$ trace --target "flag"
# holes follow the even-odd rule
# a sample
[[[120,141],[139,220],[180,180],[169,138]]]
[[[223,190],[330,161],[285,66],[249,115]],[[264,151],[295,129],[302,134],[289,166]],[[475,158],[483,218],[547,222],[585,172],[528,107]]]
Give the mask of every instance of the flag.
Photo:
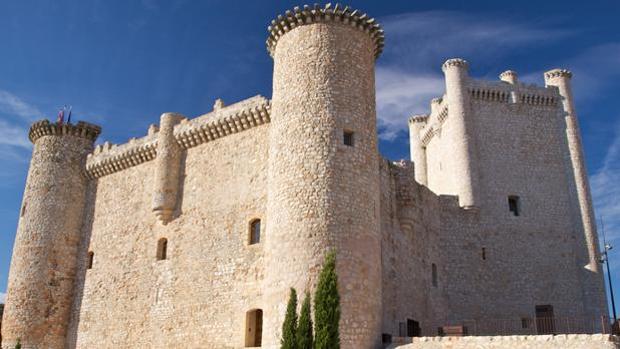
[[[57,122],[58,124],[62,124],[64,121],[64,109],[60,109],[57,117]]]
[[[69,106],[69,107],[68,111],[69,110],[67,119],[67,123],[71,124],[69,123],[71,123],[71,118],[72,106]]]

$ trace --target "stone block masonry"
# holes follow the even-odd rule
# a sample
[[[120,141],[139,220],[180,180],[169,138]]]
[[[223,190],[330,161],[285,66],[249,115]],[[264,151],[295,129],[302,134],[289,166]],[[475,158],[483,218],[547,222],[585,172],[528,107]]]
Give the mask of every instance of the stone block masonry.
[[[167,112],[141,136],[119,145],[106,143],[93,147],[101,128],[85,123],[72,124],[34,123],[29,134],[34,147],[19,220],[2,329],[2,349],[12,349],[19,338],[26,349],[97,348],[205,348],[278,347],[289,287],[313,292],[325,253],[336,250],[342,313],[340,332],[343,349],[376,349],[391,337],[426,336],[403,348],[441,349],[476,348],[616,348],[617,338],[597,335],[436,338],[438,327],[488,323],[498,318],[517,325],[509,333],[528,334],[561,331],[560,323],[553,329],[535,325],[539,318],[597,320],[585,333],[604,332],[607,309],[601,269],[591,263],[598,258],[596,233],[580,135],[570,87],[570,73],[560,69],[546,73],[546,87],[521,84],[515,71],[502,72],[498,81],[481,81],[470,77],[465,59],[449,59],[442,67],[446,80],[446,94],[431,101],[429,114],[409,117],[411,161],[387,161],[378,153],[375,96],[375,64],[384,46],[384,32],[374,19],[349,7],[327,5],[297,7],[273,19],[268,29],[267,49],[274,60],[273,99],[257,96],[228,105],[217,99],[212,111],[191,119]],[[494,336],[499,329],[476,327],[476,334]]]

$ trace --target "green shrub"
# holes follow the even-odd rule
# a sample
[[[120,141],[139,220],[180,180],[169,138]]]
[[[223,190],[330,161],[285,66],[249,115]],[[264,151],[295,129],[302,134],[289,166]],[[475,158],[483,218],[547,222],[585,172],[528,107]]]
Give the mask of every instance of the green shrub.
[[[311,298],[310,294],[306,291],[305,297],[302,304],[301,311],[299,318],[297,330],[296,334],[297,336],[297,349],[313,349],[313,327],[311,315]]]
[[[297,296],[295,288],[291,288],[290,293],[287,309],[284,321],[282,327],[282,332],[281,349],[296,349],[297,339],[296,341],[297,318]]]
[[[339,331],[340,309],[336,269],[336,253],[333,251],[327,254],[323,268],[320,274],[315,296],[315,349],[340,349]]]

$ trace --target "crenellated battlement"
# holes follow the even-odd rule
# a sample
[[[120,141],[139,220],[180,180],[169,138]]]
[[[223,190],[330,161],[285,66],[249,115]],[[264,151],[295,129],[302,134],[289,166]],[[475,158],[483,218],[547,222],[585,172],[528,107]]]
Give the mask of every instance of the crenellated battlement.
[[[557,68],[549,71],[545,72],[545,78],[548,79],[560,77],[572,78],[572,72],[566,69],[561,69]]]
[[[98,137],[101,132],[101,127],[87,122],[79,121],[75,124],[63,123],[62,124],[56,123],[52,123],[47,119],[34,122],[30,128],[29,133],[29,138],[32,143],[35,143],[40,137],[48,135],[56,135],[60,136],[65,135],[80,137],[93,141]]]
[[[304,4],[303,9],[295,6],[293,10],[287,10],[284,15],[278,15],[276,19],[272,20],[270,25],[267,29],[270,34],[266,42],[269,53],[273,57],[278,40],[283,35],[296,27],[321,22],[333,22],[351,26],[368,34],[375,44],[375,58],[380,55],[384,46],[384,32],[374,18],[370,18],[367,14],[361,12],[339,4],[332,7],[331,2],[322,7],[315,3],[312,7]]]
[[[256,96],[226,107],[220,106],[213,111],[190,120],[186,119],[174,127],[174,137],[181,148],[186,149],[194,147],[204,143],[266,123],[270,122],[270,101],[261,96]],[[137,139],[133,138],[127,143],[120,145],[105,143],[96,147],[93,153],[88,156],[86,167],[86,171],[91,178],[97,178],[129,168],[154,159],[157,155],[158,136],[159,128],[155,125],[151,125],[148,136]]]

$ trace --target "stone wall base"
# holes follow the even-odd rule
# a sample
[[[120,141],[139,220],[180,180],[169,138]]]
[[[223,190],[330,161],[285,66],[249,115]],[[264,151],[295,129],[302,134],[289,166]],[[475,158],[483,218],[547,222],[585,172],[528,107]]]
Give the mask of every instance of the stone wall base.
[[[403,341],[395,337],[395,343],[387,348],[392,349],[499,349],[620,349],[620,337],[606,334],[595,334],[591,335],[581,334],[570,334],[568,335],[541,335],[519,336],[477,336],[455,337],[423,337],[410,339],[408,344],[398,344]]]

